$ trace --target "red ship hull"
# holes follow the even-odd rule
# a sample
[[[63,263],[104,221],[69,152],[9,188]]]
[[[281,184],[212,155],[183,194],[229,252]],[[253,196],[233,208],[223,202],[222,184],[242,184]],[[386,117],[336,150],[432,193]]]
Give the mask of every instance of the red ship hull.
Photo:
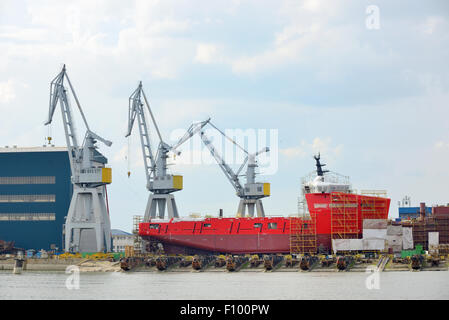
[[[295,217],[211,218],[183,220],[185,219],[157,220],[139,224],[139,235],[145,240],[162,242],[165,253],[182,253],[186,254],[201,253],[259,254],[278,253],[291,253],[291,243],[292,235],[298,232],[292,225],[300,226],[300,230],[310,230],[310,224],[315,227],[314,235],[317,250],[329,252],[331,248],[331,239],[334,234],[344,235],[352,232],[352,237],[361,237],[363,219],[387,219],[391,199],[349,194],[341,201],[342,197],[338,198],[333,194],[320,193],[305,195],[312,220],[305,220]],[[356,222],[342,229],[335,228],[337,214],[353,215]]]

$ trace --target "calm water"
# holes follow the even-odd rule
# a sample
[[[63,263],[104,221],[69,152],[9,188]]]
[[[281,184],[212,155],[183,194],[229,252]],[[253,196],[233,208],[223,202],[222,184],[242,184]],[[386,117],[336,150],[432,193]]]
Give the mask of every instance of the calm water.
[[[25,272],[20,275],[14,275],[10,272],[0,271],[0,299],[191,299],[329,299],[449,299],[449,271],[437,272],[433,271],[413,272],[387,272],[380,274],[379,289],[368,290],[365,284],[368,274],[356,272],[348,273],[254,273],[250,272],[228,273],[224,272],[198,273],[90,273],[80,274],[80,288],[76,290],[68,290],[65,285],[68,275],[62,272]]]

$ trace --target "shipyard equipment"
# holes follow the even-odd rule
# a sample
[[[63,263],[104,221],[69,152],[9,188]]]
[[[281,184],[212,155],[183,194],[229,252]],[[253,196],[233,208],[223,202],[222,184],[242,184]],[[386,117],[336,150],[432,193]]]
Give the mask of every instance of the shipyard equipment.
[[[336,262],[336,261],[335,257],[329,256],[325,256],[321,258],[321,266],[324,267],[329,267]]]
[[[187,267],[192,265],[193,257],[191,256],[185,256],[187,257],[183,257],[180,263],[180,267]]]
[[[21,256],[17,256],[14,260],[13,274],[21,274],[23,270],[25,261],[23,257]]]
[[[299,261],[296,256],[296,255],[294,256],[289,254],[284,257],[285,262],[285,266],[288,267],[294,267]]]
[[[123,271],[129,271],[143,264],[144,262],[142,258],[136,257],[126,257],[120,259],[120,266]]]
[[[164,271],[171,266],[175,264],[180,262],[182,259],[181,257],[175,256],[158,256],[157,258],[156,256],[155,262],[156,268],[160,271]]]
[[[14,242],[12,241],[6,242],[8,241],[0,240],[0,254],[9,253],[10,253],[14,251]]]
[[[111,169],[105,167],[107,160],[97,149],[96,142],[100,141],[106,145],[111,147],[111,142],[94,133],[90,128],[75,92],[66,72],[65,64],[63,69],[51,83],[50,90],[50,99],[48,119],[45,125],[49,125],[52,121],[56,106],[60,104],[71,169],[71,178],[73,186],[73,194],[65,225],[65,252],[94,252],[111,251],[111,238],[110,221],[105,199],[106,185],[111,183]],[[86,127],[86,131],[82,145],[79,144],[75,129],[74,122],[66,86],[67,83]]]
[[[423,255],[413,255],[411,258],[411,268],[414,270],[420,270],[422,267],[424,263],[424,259]]]
[[[348,270],[354,262],[354,260],[352,256],[346,255],[344,256],[338,256],[336,262],[338,270],[342,271],[344,270]]]
[[[192,260],[192,268],[195,270],[199,270],[203,269],[209,265],[213,259],[213,257],[209,255],[203,256],[205,255],[195,255]]]
[[[264,263],[264,267],[266,271],[270,271],[274,269],[283,259],[283,256],[279,255],[264,255],[263,259]]]
[[[227,136],[209,121],[209,124],[212,126],[221,134],[226,138],[230,140],[243,151],[247,155],[243,163],[235,173],[219,154],[213,145],[211,141],[206,135],[204,131],[201,131],[200,135],[203,142],[209,150],[211,154],[214,158],[235,190],[237,195],[240,199],[237,215],[244,217],[246,212],[246,208],[248,208],[248,215],[253,218],[255,209],[258,217],[264,217],[265,214],[261,199],[270,195],[270,184],[257,182],[255,180],[257,164],[256,157],[262,153],[269,152],[269,148],[266,147],[255,153],[250,153]],[[243,184],[240,180],[240,173],[246,164],[247,162],[246,179],[246,184]]]
[[[237,256],[228,255],[226,258],[226,269],[231,272],[235,271],[241,267],[244,263],[248,262],[249,258],[246,256],[241,256],[235,255]]]
[[[214,264],[216,268],[220,268],[226,265],[226,257],[223,255],[219,255],[219,256],[215,258],[215,262]]]
[[[308,271],[312,269],[315,264],[318,260],[319,259],[315,256],[311,256],[306,254],[306,255],[301,256],[300,261],[300,269],[304,271]]]
[[[253,268],[258,267],[262,262],[259,257],[258,255],[252,255],[250,259],[250,267]]]
[[[167,158],[170,151],[179,156],[180,152],[176,150],[179,147],[207,124],[209,120],[192,124],[183,137],[174,145],[170,145],[164,142],[147,99],[140,82],[138,87],[132,94],[129,99],[128,120],[128,130],[126,137],[130,136],[132,132],[134,122],[137,117],[144,162],[147,183],[146,187],[151,193],[148,200],[143,222],[148,222],[151,218],[155,218],[158,210],[158,217],[163,219],[165,215],[165,209],[167,206],[167,213],[169,218],[175,218],[179,217],[178,211],[174,197],[171,193],[182,190],[183,182],[181,175],[172,175],[167,173]],[[156,155],[153,154],[144,106],[146,106],[160,141],[157,150]]]

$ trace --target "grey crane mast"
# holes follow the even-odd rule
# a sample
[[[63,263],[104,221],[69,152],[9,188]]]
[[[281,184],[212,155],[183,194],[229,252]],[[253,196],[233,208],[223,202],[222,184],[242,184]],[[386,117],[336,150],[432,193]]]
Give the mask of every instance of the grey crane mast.
[[[111,252],[111,232],[109,215],[107,211],[105,197],[106,185],[111,183],[111,169],[105,167],[107,160],[97,149],[96,142],[100,141],[110,147],[112,143],[91,131],[76,94],[70,81],[64,64],[63,69],[51,83],[50,88],[50,97],[48,118],[45,125],[49,125],[52,121],[55,110],[59,102],[61,110],[71,170],[71,179],[73,186],[73,193],[68,212],[65,225],[65,252]],[[86,128],[83,144],[79,145],[75,129],[74,122],[65,81],[66,81],[78,108]]]
[[[147,222],[152,218],[165,218],[165,208],[169,218],[177,218],[179,215],[173,192],[182,190],[183,186],[183,177],[180,175],[172,175],[167,173],[167,162],[169,151],[179,156],[180,152],[176,149],[198,132],[208,123],[209,119],[205,121],[192,124],[181,139],[177,143],[172,146],[164,142],[161,135],[154,116],[147,98],[140,82],[138,87],[131,95],[129,99],[128,118],[128,130],[126,137],[131,135],[136,117],[138,124],[142,151],[144,160],[144,164],[147,183],[146,186],[151,193],[148,200],[143,221]],[[148,110],[150,117],[159,138],[159,144],[155,156],[152,149],[144,106]]]
[[[270,196],[270,184],[257,182],[255,180],[257,165],[256,157],[260,154],[265,152],[269,152],[269,148],[266,147],[255,153],[250,153],[227,136],[209,121],[209,124],[238,147],[246,154],[246,158],[238,170],[235,173],[228,164],[224,160],[217,151],[210,140],[207,136],[204,131],[200,132],[201,139],[216,161],[235,190],[237,195],[240,199],[237,214],[239,216],[245,217],[246,213],[246,208],[248,208],[248,216],[253,217],[256,209],[257,217],[264,217],[265,213],[261,199]],[[248,163],[246,171],[246,182],[243,187],[240,179],[240,174],[244,167]]]

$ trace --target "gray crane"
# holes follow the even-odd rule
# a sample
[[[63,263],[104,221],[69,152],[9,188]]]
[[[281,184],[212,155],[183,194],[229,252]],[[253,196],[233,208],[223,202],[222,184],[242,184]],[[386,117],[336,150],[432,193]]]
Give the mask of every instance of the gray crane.
[[[201,139],[212,155],[236,191],[236,195],[240,198],[237,214],[237,216],[245,217],[246,212],[246,208],[248,208],[248,216],[253,217],[256,208],[258,218],[259,217],[264,217],[265,213],[261,199],[270,196],[270,184],[257,182],[255,180],[257,164],[256,158],[259,154],[270,151],[268,147],[263,148],[259,151],[251,154],[233,140],[226,136],[225,134],[209,121],[209,124],[243,151],[246,155],[245,160],[236,172],[233,171],[216,150],[212,143],[203,130],[200,133]],[[246,171],[246,182],[243,186],[240,180],[240,174],[246,164],[248,163]]]
[[[50,89],[50,98],[48,118],[45,125],[49,125],[52,121],[56,106],[60,104],[71,170],[71,181],[73,185],[73,194],[66,219],[65,226],[65,252],[111,252],[111,236],[110,221],[105,199],[106,185],[112,183],[111,168],[104,167],[108,160],[97,150],[96,142],[100,141],[106,145],[111,147],[111,142],[94,133],[90,128],[75,92],[67,74],[65,64],[62,70],[51,82]],[[65,85],[65,79],[75,101],[85,125],[86,131],[82,145],[79,145],[68,95],[68,91]]]
[[[192,124],[181,139],[175,145],[170,145],[164,142],[161,135],[152,111],[142,87],[142,82],[140,82],[138,87],[131,95],[129,99],[128,118],[128,130],[126,137],[131,135],[136,116],[137,117],[147,183],[146,187],[151,192],[147,204],[143,221],[148,222],[151,218],[155,218],[158,210],[158,217],[163,219],[165,215],[165,208],[167,207],[168,218],[177,218],[179,215],[174,196],[171,193],[182,190],[183,186],[183,180],[181,175],[172,175],[167,173],[167,159],[170,151],[179,156],[180,152],[176,149],[202,129],[209,121],[208,120]],[[156,155],[153,154],[145,112],[144,105],[147,109],[159,138],[159,144],[157,150]]]

